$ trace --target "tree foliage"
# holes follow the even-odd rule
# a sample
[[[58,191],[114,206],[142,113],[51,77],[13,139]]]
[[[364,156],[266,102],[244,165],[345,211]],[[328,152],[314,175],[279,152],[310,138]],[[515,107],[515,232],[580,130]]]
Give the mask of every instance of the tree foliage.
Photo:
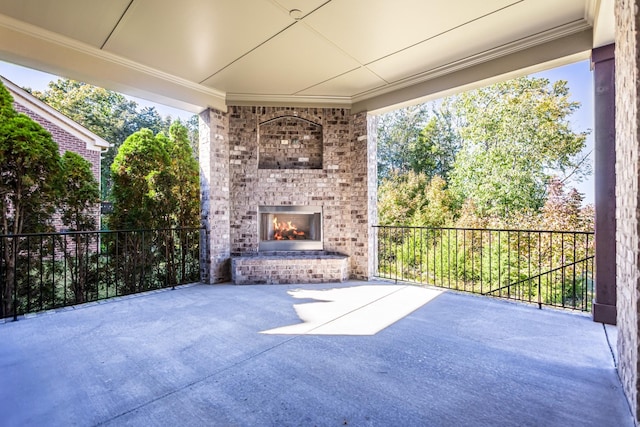
[[[149,129],[155,134],[162,132],[168,134],[172,121],[171,117],[163,118],[154,107],[146,107],[140,108],[136,102],[129,100],[119,93],[73,80],[59,79],[49,83],[48,89],[43,92],[34,91],[34,95],[113,145],[103,156],[101,165],[101,197],[106,200],[111,188],[111,165],[121,144],[132,134],[144,128]],[[188,130],[191,141],[197,141],[197,115],[195,120],[189,121]]]
[[[559,81],[554,84],[543,78],[519,78],[460,95],[453,103],[453,109],[462,120],[459,130],[461,146],[450,174],[451,187],[463,199],[473,199],[481,214],[498,214],[504,216],[524,210],[536,211],[543,206],[546,194],[546,186],[552,174],[581,176],[582,159],[579,154],[585,146],[586,133],[573,133],[568,118],[579,107],[578,103],[570,101],[566,81]]]
[[[410,171],[403,174],[398,174],[384,179],[378,190],[379,200],[378,206],[380,222],[384,224],[390,224],[435,227],[442,227],[453,219],[453,199],[447,189],[445,180],[437,175],[430,179],[426,174]]]
[[[588,132],[573,132],[568,118],[580,107],[578,103],[571,101],[566,81],[551,83],[545,78],[520,78],[447,98],[432,106],[430,112],[426,105],[400,110],[380,119],[379,138],[380,221],[413,221],[421,215],[412,213],[408,216],[403,214],[412,205],[420,206],[418,210],[426,210],[430,203],[421,200],[424,194],[416,185],[425,189],[432,178],[438,176],[444,178],[444,183],[439,185],[452,201],[447,203],[452,211],[446,216],[458,221],[458,225],[472,224],[478,226],[496,223],[498,218],[507,218],[516,223],[535,217],[540,213],[551,191],[550,183],[555,175],[562,182],[577,181],[591,172],[583,152]],[[431,224],[430,215],[426,215],[425,224]],[[421,183],[416,182],[416,176],[424,176]],[[388,215],[394,211],[399,215]]]
[[[35,285],[28,280],[30,264],[29,240],[16,235],[48,231],[52,228],[52,219],[57,207],[62,206],[62,220],[76,227],[92,227],[87,214],[90,203],[97,201],[98,186],[86,161],[75,154],[66,153],[61,160],[58,145],[44,128],[24,114],[18,114],[13,107],[13,100],[7,89],[0,83],[0,177],[0,234],[6,235],[2,243],[2,257],[3,273],[0,279],[3,283],[0,308],[0,315],[5,316],[15,310],[13,300],[25,291],[27,299],[31,293],[31,287]],[[41,247],[38,253],[39,258],[55,255],[55,251],[48,246]],[[74,273],[86,274],[87,268],[76,269]],[[87,282],[84,277],[81,281],[74,281],[74,285]]]
[[[151,130],[143,129],[129,136],[121,146],[116,155],[111,168],[113,179],[112,197],[114,202],[114,212],[110,218],[109,224],[111,229],[138,229],[153,228],[157,226],[165,226],[163,212],[166,205],[164,199],[167,191],[168,171],[170,160],[167,148],[168,140],[161,132],[155,136]]]
[[[167,228],[174,226],[196,226],[199,221],[199,169],[190,146],[187,128],[178,122],[171,126],[169,139],[162,133],[154,134],[150,129],[143,129],[128,137],[118,151],[111,168],[113,183],[112,197],[114,202],[114,212],[110,218],[110,228],[115,229]]]
[[[72,230],[77,231],[90,231],[97,229],[97,207],[100,200],[99,187],[91,169],[91,164],[85,159],[76,153],[66,151],[62,157],[61,162],[61,196],[60,201],[61,221]]]
[[[450,100],[446,99],[437,106],[432,106],[431,115],[425,126],[421,130],[416,141],[408,147],[409,166],[411,170],[417,173],[424,173],[430,178],[437,176],[445,178],[449,176],[461,143],[460,139],[456,131],[457,125],[457,117],[453,115],[450,104]]]
[[[13,100],[7,89],[0,84],[0,177],[0,217],[3,234],[19,234],[25,232],[36,232],[45,230],[49,222],[49,218],[55,209],[54,203],[59,190],[60,158],[57,145],[45,129],[25,115],[17,113],[12,106]]]
[[[378,178],[379,184],[385,178],[404,173],[410,169],[412,148],[416,146],[421,132],[428,119],[428,109],[426,105],[419,105],[404,108],[386,114],[381,117],[378,126]]]
[[[179,122],[174,122],[170,129],[170,140],[172,143],[170,146],[171,170],[173,177],[171,192],[175,201],[174,214],[175,215],[174,224],[179,227],[197,227],[199,223],[200,208],[199,183],[200,178],[199,173],[199,166],[197,161],[193,154],[193,149],[189,134],[187,127]]]

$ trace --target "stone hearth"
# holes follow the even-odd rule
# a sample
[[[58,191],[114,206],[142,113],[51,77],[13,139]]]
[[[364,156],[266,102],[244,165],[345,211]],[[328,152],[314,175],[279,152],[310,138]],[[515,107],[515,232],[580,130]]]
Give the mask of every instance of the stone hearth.
[[[261,253],[256,256],[247,256],[233,257],[231,266],[232,280],[235,284],[284,284],[307,283],[342,282],[349,278],[348,265],[349,257],[345,255],[322,252],[308,251],[304,253],[296,252],[271,252]]]
[[[233,279],[235,283],[311,283],[371,278],[373,271],[373,240],[370,226],[375,219],[376,184],[375,123],[366,113],[353,114],[347,109],[260,107],[235,106],[226,113],[209,110],[201,114],[200,164],[203,170],[203,219],[209,230],[209,239],[205,261],[210,283]],[[260,233],[265,224],[259,213],[266,208],[313,210],[321,213],[321,241],[311,246],[296,244],[289,233],[290,242],[275,250],[271,243],[261,245]]]

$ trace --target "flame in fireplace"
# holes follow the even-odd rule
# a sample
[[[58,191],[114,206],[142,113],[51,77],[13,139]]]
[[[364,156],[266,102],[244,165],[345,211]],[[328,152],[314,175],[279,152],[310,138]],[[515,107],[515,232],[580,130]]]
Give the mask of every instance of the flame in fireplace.
[[[273,238],[275,240],[291,240],[306,239],[305,232],[303,231],[299,231],[296,225],[292,224],[292,221],[280,222],[278,220],[275,216],[272,222],[273,222],[274,235]]]

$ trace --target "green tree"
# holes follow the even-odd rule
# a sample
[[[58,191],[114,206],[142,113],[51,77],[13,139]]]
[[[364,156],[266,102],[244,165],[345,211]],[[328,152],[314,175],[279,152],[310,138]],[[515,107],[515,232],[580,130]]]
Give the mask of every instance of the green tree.
[[[425,173],[430,179],[437,175],[446,179],[452,168],[461,143],[459,136],[456,130],[456,118],[451,111],[449,98],[439,104],[438,108],[433,108],[429,119],[415,141],[407,147],[407,156],[410,169],[417,173]]]
[[[96,207],[100,200],[99,185],[95,178],[91,169],[91,164],[85,159],[76,153],[66,151],[62,157],[61,166],[61,189],[62,193],[60,206],[61,218],[62,222],[72,230],[82,231],[84,230],[88,231],[95,230],[97,226],[97,211]]]
[[[150,129],[154,134],[162,132],[168,134],[172,121],[170,117],[162,118],[155,107],[140,108],[137,103],[128,99],[119,93],[73,80],[60,79],[49,83],[48,89],[43,92],[34,91],[34,95],[113,145],[114,146],[102,155],[101,170],[101,197],[106,200],[112,186],[111,171],[111,166],[119,148],[128,136],[144,128]],[[192,141],[197,141],[197,115],[189,123],[189,133]]]
[[[378,174],[379,182],[393,174],[402,174],[410,170],[419,173],[425,173],[430,179],[436,175],[446,178],[453,164],[456,154],[460,148],[460,140],[457,130],[457,118],[451,108],[451,99],[445,99],[441,102],[424,104],[395,111],[381,116],[378,127]]]
[[[120,147],[111,167],[113,182],[111,197],[114,203],[113,213],[109,217],[109,227],[113,230],[139,230],[122,236],[122,241],[118,240],[118,250],[112,256],[120,258],[119,264],[132,266],[117,273],[122,279],[123,284],[122,293],[129,293],[144,290],[148,283],[148,278],[155,260],[165,253],[167,246],[163,248],[156,233],[147,230],[169,227],[170,215],[174,205],[167,199],[172,180],[169,171],[171,162],[168,149],[169,139],[162,133],[155,135],[148,129],[142,129],[128,137]]]
[[[431,227],[441,227],[449,223],[453,217],[453,199],[446,187],[446,181],[437,175],[430,179],[426,174],[410,171],[401,175],[396,174],[384,179],[378,190],[378,210],[380,223],[386,225],[405,225]]]
[[[175,201],[174,216],[174,225],[178,227],[196,227],[199,225],[200,207],[199,165],[194,156],[188,128],[180,122],[176,121],[171,125],[170,132],[170,142],[171,173],[173,177],[171,192],[172,197]]]
[[[148,129],[144,129],[131,135],[120,147],[112,165],[112,173],[114,181],[112,196],[114,203],[114,212],[111,216],[110,223],[111,228],[116,229],[133,228],[131,229],[182,227],[191,227],[199,225],[199,167],[194,157],[190,142],[188,127],[176,121],[171,127],[169,139],[162,132],[155,135]]]
[[[167,145],[171,142],[164,134],[160,133],[155,136],[150,129],[142,129],[127,138],[118,151],[111,168],[113,179],[112,197],[114,204],[114,212],[110,217],[109,224],[111,229],[139,229],[169,226],[169,213],[174,206],[168,206],[167,199],[171,181],[169,171],[171,162]]]
[[[72,231],[88,231],[95,230],[97,225],[97,207],[100,200],[99,195],[99,186],[93,174],[90,163],[79,155],[71,152],[65,152],[62,157],[61,168],[61,196],[59,208],[62,222]],[[71,284],[70,288],[76,303],[86,302],[88,284],[96,281],[95,260],[96,255],[89,247],[95,243],[95,236],[91,234],[79,233],[72,233],[69,238],[73,245],[67,245],[67,239],[62,245]]]
[[[546,186],[552,174],[578,179],[589,171],[580,154],[585,145],[587,132],[573,133],[568,119],[579,107],[579,103],[570,101],[566,80],[552,84],[545,78],[518,78],[459,95],[452,103],[454,114],[459,118],[461,147],[449,176],[452,189],[462,199],[472,199],[481,215],[496,215],[506,217],[522,211],[536,212],[543,206],[546,196]]]
[[[378,156],[378,182],[381,183],[384,178],[390,177],[394,174],[399,175],[411,169],[411,154],[418,142],[421,132],[428,120],[429,110],[426,104],[408,107],[391,112],[381,116],[378,124],[377,135],[378,144],[377,148]]]
[[[101,170],[101,186],[102,198],[105,199],[111,186],[110,167],[118,147],[128,136],[137,130],[135,123],[136,117],[136,103],[128,100],[121,94],[77,81],[64,79],[49,82],[48,89],[43,92],[33,91],[34,95],[46,103],[115,146],[102,155]]]
[[[0,110],[0,177],[0,218],[3,234],[19,234],[25,232],[36,232],[46,230],[51,216],[55,209],[54,205],[59,189],[58,176],[60,168],[60,158],[57,145],[47,131],[24,114],[18,114],[12,107],[12,97],[4,86],[0,84],[0,102],[3,106]]]
[[[55,208],[56,197],[59,193],[60,158],[57,145],[47,131],[24,114],[18,114],[13,107],[13,100],[7,89],[0,83],[0,177],[0,221],[2,234],[16,235],[21,233],[45,231],[50,224],[50,220]],[[14,281],[16,255],[21,248],[17,248],[21,240],[7,238],[3,247],[4,269],[1,315],[6,315],[12,311],[12,300]]]
[[[199,224],[199,169],[191,148],[187,128],[179,122],[171,126],[169,139],[162,132],[155,135],[148,129],[143,129],[131,135],[120,147],[112,165],[114,210],[109,222],[111,229],[159,230],[131,234],[123,244],[120,256],[136,267],[121,274],[125,283],[125,291],[129,292],[144,286],[145,276],[152,266],[152,258],[162,259],[165,264],[160,279],[163,283],[177,283],[177,257],[181,257],[184,264],[186,258],[192,249],[189,245],[187,232],[166,230],[172,227],[193,227]]]

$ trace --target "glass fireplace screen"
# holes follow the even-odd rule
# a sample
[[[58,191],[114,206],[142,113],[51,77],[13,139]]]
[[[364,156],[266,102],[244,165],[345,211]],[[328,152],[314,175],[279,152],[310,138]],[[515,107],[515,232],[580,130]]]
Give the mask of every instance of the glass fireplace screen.
[[[312,250],[322,250],[322,208],[310,206],[266,206],[259,208],[259,251]]]

